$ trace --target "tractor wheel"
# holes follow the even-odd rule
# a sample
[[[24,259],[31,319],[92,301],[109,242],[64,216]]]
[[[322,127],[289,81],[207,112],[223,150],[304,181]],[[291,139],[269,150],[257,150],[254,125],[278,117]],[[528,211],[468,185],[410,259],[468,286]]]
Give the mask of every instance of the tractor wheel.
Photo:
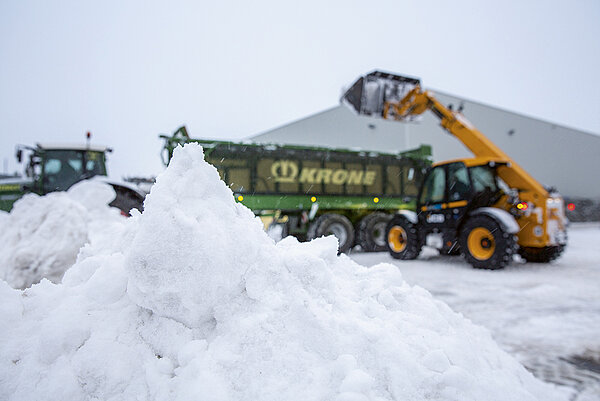
[[[540,248],[528,247],[521,247],[518,252],[520,256],[528,262],[533,263],[548,263],[560,257],[565,247],[563,244],[558,246],[549,246]]]
[[[333,235],[337,238],[339,243],[338,248],[338,253],[344,253],[351,249],[354,242],[354,229],[349,219],[342,215],[331,213],[327,214],[324,214],[319,217],[309,226],[307,234],[307,240],[311,240],[322,236]]]
[[[506,266],[511,261],[515,248],[515,235],[505,232],[497,221],[487,216],[475,216],[467,221],[461,231],[459,238],[460,247],[465,258],[473,267],[481,269],[500,269]]]
[[[359,222],[357,234],[357,242],[365,252],[379,252],[387,250],[386,226],[391,219],[391,216],[385,213],[380,212],[376,212],[368,215]]]
[[[387,248],[390,254],[396,259],[409,260],[416,259],[420,253],[423,245],[418,233],[417,226],[409,221],[403,216],[395,215],[389,222],[386,229],[387,235]]]

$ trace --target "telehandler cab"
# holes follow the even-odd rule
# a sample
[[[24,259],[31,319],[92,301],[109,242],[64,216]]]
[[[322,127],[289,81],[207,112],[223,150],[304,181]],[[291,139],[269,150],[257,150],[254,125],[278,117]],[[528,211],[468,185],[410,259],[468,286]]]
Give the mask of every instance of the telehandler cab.
[[[465,145],[476,157],[435,163],[426,175],[419,192],[416,211],[399,211],[387,225],[387,239],[389,254],[398,259],[416,259],[424,244],[437,241],[440,252],[451,254],[462,253],[467,261],[476,268],[501,269],[512,260],[513,253],[517,252],[528,262],[548,262],[560,256],[566,245],[566,219],[563,199],[557,192],[545,188],[479,131],[460,113],[442,105],[431,92],[422,89],[419,79],[375,71],[358,79],[340,100],[359,114],[401,121],[412,121],[429,109],[440,119],[441,126]]]

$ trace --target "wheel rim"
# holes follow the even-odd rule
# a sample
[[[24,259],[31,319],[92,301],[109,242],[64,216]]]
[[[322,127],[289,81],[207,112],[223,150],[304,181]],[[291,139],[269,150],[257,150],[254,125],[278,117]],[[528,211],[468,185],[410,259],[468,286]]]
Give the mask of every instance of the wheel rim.
[[[492,234],[488,229],[481,227],[477,227],[472,230],[469,234],[468,239],[468,244],[469,252],[475,259],[482,260],[486,260],[492,257],[494,253],[495,249],[495,243],[494,238]]]
[[[387,224],[386,222],[382,222],[375,224],[373,227],[372,233],[372,237],[374,242],[377,246],[385,246],[385,232]]]
[[[401,252],[405,250],[407,245],[407,234],[403,227],[397,226],[393,226],[388,233],[388,243],[391,249],[396,253]]]
[[[340,246],[342,246],[347,242],[348,236],[346,229],[342,224],[338,223],[334,223],[329,226],[327,230],[327,234],[331,234],[333,235],[338,239]]]

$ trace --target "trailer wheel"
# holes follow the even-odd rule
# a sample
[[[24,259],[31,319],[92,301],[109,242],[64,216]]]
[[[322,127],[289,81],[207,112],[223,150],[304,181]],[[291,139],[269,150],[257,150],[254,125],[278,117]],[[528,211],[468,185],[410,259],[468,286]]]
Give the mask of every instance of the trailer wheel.
[[[512,260],[512,256],[515,249],[515,236],[504,231],[499,223],[487,216],[479,215],[468,220],[463,227],[459,236],[459,240],[460,248],[465,258],[474,268],[495,270],[503,268]]]
[[[423,245],[417,230],[417,226],[401,215],[395,215],[389,222],[386,229],[387,237],[387,249],[393,258],[405,260],[412,260],[417,258],[421,251]]]
[[[358,226],[357,235],[357,242],[365,252],[379,252],[387,250],[387,243],[386,230],[388,222],[390,221],[392,217],[386,213],[378,212],[374,212],[361,219]]]
[[[533,263],[548,263],[560,257],[565,248],[563,244],[558,246],[549,246],[540,248],[526,247],[520,247],[518,251],[519,255],[528,262]]]
[[[324,214],[319,217],[309,226],[307,234],[307,240],[311,240],[322,236],[333,235],[337,238],[339,243],[338,252],[343,253],[347,252],[352,246],[354,242],[354,229],[349,219],[342,215],[331,213],[327,214]]]

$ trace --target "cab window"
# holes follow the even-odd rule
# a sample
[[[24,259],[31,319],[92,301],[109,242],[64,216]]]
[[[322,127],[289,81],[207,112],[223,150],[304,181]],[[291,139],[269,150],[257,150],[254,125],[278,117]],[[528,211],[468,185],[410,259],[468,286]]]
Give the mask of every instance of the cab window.
[[[453,163],[448,166],[448,201],[450,202],[468,199],[470,192],[470,183],[467,169],[463,163]]]
[[[81,152],[66,150],[48,151],[45,156],[44,167],[44,192],[55,191],[62,191],[66,190],[75,183],[81,179],[83,171],[83,160]]]
[[[487,166],[475,166],[470,169],[474,192],[478,193],[488,191],[494,192],[498,191],[498,188],[494,171],[491,167]]]
[[[430,204],[441,203],[444,201],[445,189],[446,176],[444,166],[440,166],[434,168],[428,175],[424,184],[423,191],[421,198],[421,204]]]
[[[106,175],[104,168],[103,157],[103,153],[88,151],[85,155],[85,168],[87,176]]]

